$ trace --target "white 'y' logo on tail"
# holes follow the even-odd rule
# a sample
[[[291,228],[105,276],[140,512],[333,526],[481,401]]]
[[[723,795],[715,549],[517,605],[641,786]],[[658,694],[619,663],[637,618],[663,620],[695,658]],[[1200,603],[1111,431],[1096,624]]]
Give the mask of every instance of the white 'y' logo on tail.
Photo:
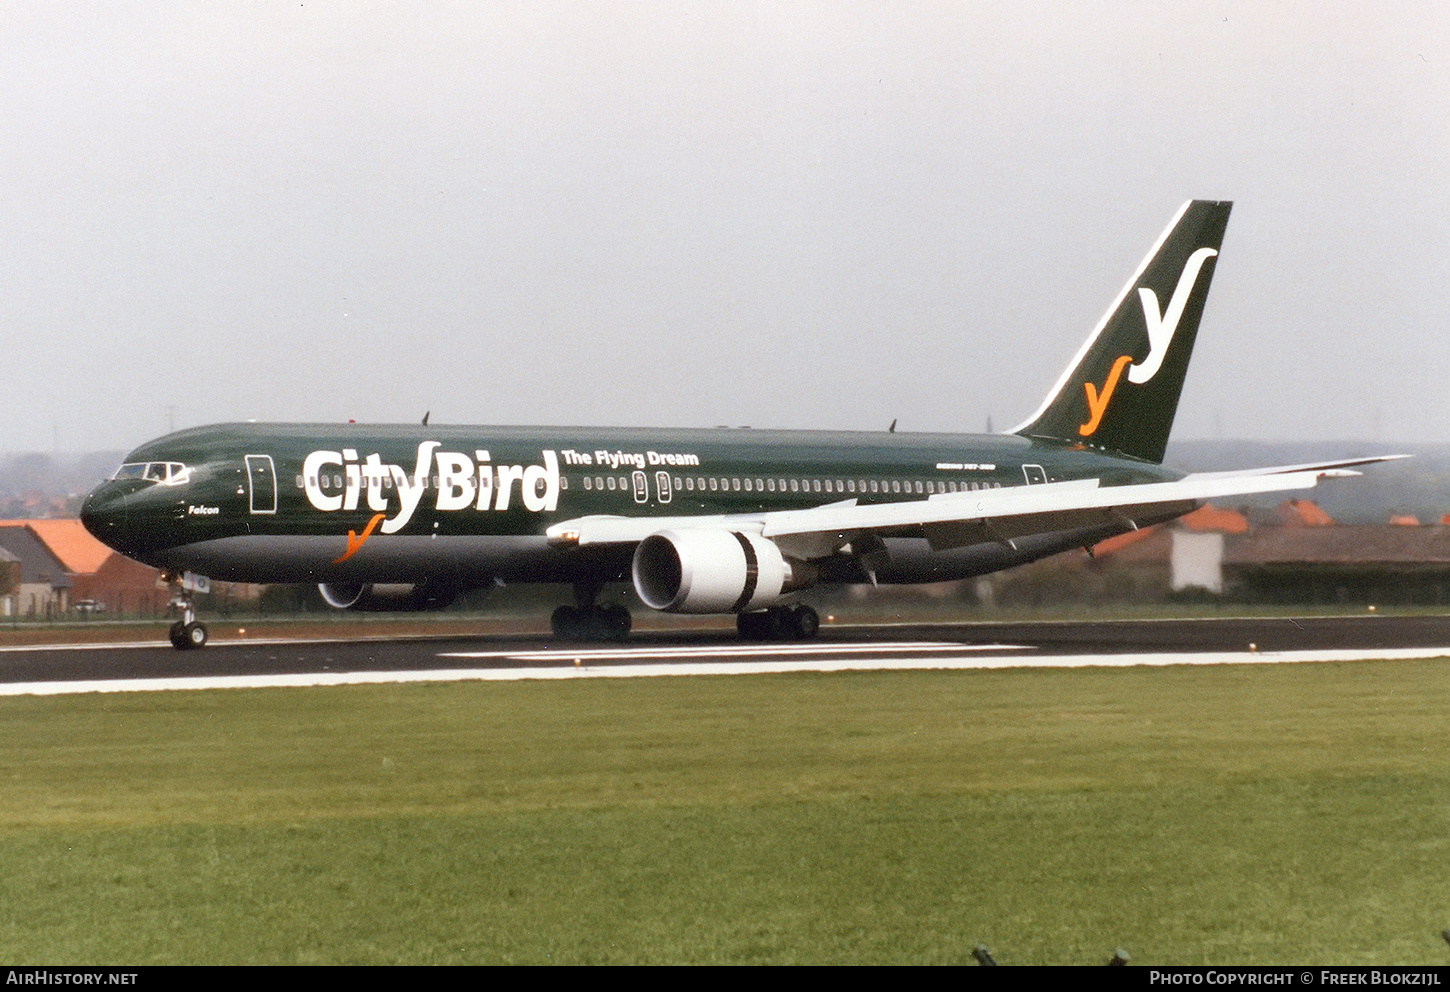
[[[1166,310],[1160,312],[1157,294],[1150,288],[1138,288],[1144,312],[1149,342],[1149,354],[1142,363],[1130,366],[1128,370],[1129,381],[1136,384],[1146,383],[1156,375],[1162,363],[1202,267],[1207,259],[1216,255],[1217,251],[1211,248],[1200,248],[1191,255],[1185,266]]]

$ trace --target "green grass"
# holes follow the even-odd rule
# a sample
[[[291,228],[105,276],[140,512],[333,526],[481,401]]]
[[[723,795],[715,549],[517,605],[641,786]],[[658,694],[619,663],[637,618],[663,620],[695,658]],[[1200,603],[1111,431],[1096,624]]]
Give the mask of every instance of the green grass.
[[[1450,664],[1435,661],[1156,669],[884,673],[222,691],[0,699],[0,956],[12,961],[60,963],[962,962],[983,942],[1005,963],[1101,963],[1120,945],[1139,963],[1446,963],[1450,891],[1442,879],[1450,851]]]

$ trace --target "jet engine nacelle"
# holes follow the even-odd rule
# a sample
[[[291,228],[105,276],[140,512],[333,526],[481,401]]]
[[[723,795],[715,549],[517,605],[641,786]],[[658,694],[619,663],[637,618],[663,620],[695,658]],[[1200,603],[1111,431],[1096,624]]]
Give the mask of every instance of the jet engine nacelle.
[[[779,603],[784,594],[813,582],[815,573],[801,563],[787,560],[773,542],[755,534],[713,529],[684,529],[676,531],[662,531],[645,538],[636,549],[632,566],[633,584],[642,601],[653,609],[682,613],[736,613],[765,608]]]
[[[324,583],[318,586],[321,596],[328,605],[338,609],[375,612],[390,611],[415,611],[445,608],[455,598],[456,590],[441,589],[427,584]]]

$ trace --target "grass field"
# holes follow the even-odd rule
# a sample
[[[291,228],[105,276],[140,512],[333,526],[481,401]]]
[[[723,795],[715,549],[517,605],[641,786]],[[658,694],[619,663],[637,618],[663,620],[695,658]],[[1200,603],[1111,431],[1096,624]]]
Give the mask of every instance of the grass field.
[[[1120,946],[1138,963],[1434,963],[1450,961],[1440,930],[1450,924],[1450,741],[1450,662],[1436,661],[1272,666],[880,673],[214,691],[0,699],[0,956],[14,963],[963,962],[984,942],[1002,963],[1102,963]]]

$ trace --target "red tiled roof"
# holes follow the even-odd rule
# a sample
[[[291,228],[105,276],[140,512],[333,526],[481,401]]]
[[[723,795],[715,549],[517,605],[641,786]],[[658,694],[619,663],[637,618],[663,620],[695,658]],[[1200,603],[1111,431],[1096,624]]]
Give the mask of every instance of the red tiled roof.
[[[1221,509],[1210,504],[1206,504],[1198,509],[1178,519],[1176,523],[1191,531],[1200,532],[1219,532],[1233,534],[1247,533],[1250,524],[1244,515],[1235,511]],[[1159,526],[1152,526],[1138,530],[1131,531],[1103,540],[1092,547],[1092,555],[1097,556],[1113,554],[1148,538],[1158,530]]]
[[[1129,531],[1104,540],[1092,546],[1091,553],[1094,557],[1111,554],[1119,551],[1148,537],[1156,530],[1156,525],[1141,529]]]
[[[79,519],[25,519],[21,520],[0,520],[0,526],[29,526],[55,556],[60,560],[68,572],[79,574],[95,573],[114,552],[90,534]]]
[[[1280,511],[1286,525],[1315,526],[1328,526],[1337,523],[1324,510],[1311,500],[1303,499],[1290,499],[1281,504]]]
[[[1188,530],[1197,531],[1215,531],[1224,533],[1239,534],[1247,532],[1249,528],[1249,521],[1243,514],[1235,511],[1222,509],[1208,503],[1198,509],[1182,517],[1179,522]]]

